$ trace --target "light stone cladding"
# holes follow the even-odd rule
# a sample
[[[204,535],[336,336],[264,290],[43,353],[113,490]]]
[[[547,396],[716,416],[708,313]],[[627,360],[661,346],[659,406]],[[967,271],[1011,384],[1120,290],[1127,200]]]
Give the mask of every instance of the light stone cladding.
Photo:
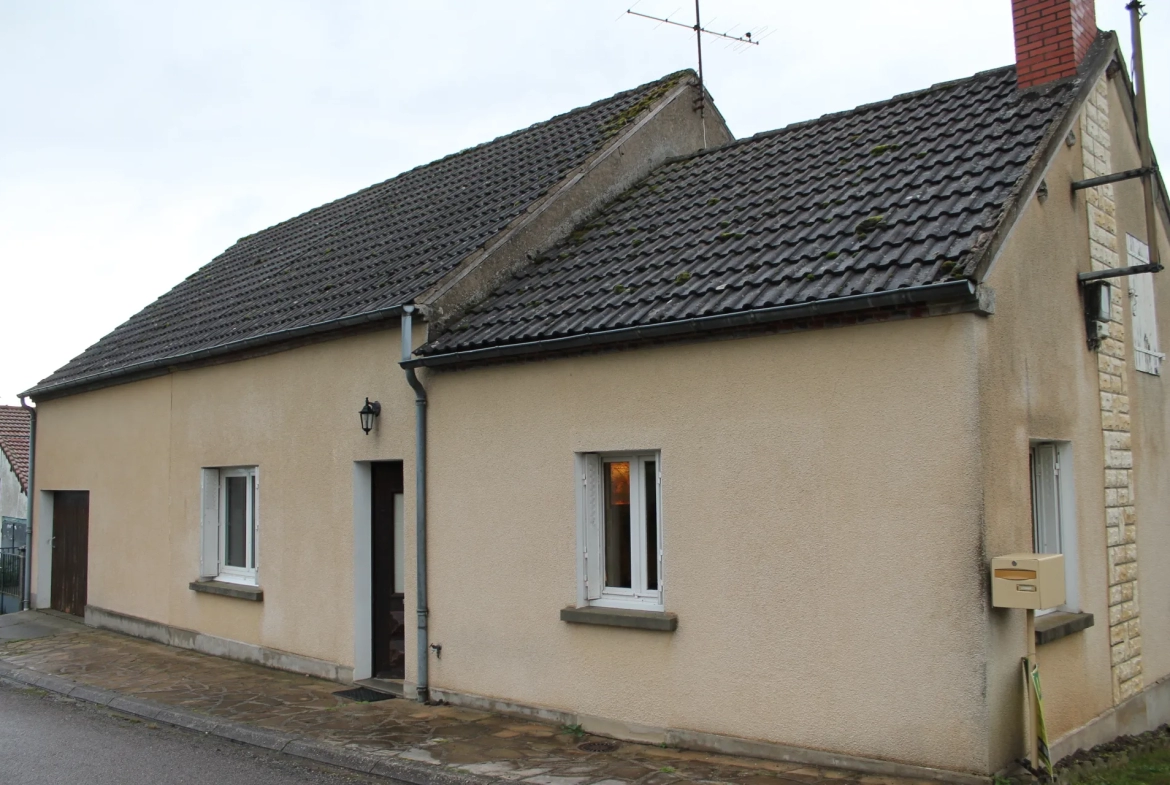
[[[1105,495],[1109,598],[1109,619],[1113,697],[1116,704],[1140,692],[1143,687],[1140,618],[1137,573],[1137,545],[1128,379],[1127,346],[1122,288],[1114,280],[1111,289],[1111,320],[1098,348],[1098,362],[1105,473]],[[1086,179],[1112,173],[1108,85],[1104,75],[1097,81],[1081,115],[1083,165]],[[1090,254],[1094,271],[1121,267],[1113,184],[1087,189]]]

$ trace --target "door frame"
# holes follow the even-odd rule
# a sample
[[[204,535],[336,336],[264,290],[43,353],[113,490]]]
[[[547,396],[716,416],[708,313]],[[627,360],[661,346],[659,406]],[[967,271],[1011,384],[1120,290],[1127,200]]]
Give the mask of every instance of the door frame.
[[[372,480],[371,461],[354,462],[353,477],[353,535],[354,617],[353,621],[354,665],[354,681],[373,677],[372,608]]]
[[[33,595],[29,604],[36,609],[51,608],[52,546],[55,491],[38,490],[39,504],[35,512],[35,530],[32,534],[33,554],[36,570],[36,578]]]

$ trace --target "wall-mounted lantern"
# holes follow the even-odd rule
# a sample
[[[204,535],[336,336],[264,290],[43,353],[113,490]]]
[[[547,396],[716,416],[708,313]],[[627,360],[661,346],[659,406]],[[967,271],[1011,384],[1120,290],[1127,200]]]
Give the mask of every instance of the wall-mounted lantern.
[[[380,414],[381,410],[380,402],[376,401],[371,402],[367,397],[364,405],[359,412],[360,419],[362,430],[368,435],[374,426],[375,420]]]
[[[1109,337],[1109,323],[1111,319],[1111,283],[1107,280],[1091,280],[1082,282],[1082,286],[1088,343],[1090,350],[1096,350],[1100,345],[1103,339]]]

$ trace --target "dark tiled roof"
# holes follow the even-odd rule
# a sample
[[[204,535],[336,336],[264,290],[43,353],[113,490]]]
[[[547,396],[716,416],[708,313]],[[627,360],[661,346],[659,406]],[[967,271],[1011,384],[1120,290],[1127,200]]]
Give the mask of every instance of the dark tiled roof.
[[[522,271],[439,338],[421,349],[419,354],[436,354],[562,337],[919,286],[970,277],[1047,130],[1074,98],[1077,84],[1066,82],[1024,97],[1018,90],[1013,66],[750,138],[664,164],[538,264]]]
[[[599,151],[607,141],[689,72],[680,72],[418,168],[244,238],[33,388],[36,392],[134,368],[267,336],[377,313],[411,302],[490,238],[500,232],[569,173]]]
[[[31,416],[24,407],[0,406],[0,448],[17,477],[22,490],[27,494],[29,469],[29,444],[31,425]]]

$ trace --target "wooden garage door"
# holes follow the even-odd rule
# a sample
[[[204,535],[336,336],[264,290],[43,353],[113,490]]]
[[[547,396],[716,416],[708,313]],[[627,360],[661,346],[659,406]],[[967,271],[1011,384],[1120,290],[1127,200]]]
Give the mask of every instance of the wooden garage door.
[[[89,491],[59,491],[54,494],[51,583],[51,608],[74,615],[83,616],[87,600],[88,532]]]

